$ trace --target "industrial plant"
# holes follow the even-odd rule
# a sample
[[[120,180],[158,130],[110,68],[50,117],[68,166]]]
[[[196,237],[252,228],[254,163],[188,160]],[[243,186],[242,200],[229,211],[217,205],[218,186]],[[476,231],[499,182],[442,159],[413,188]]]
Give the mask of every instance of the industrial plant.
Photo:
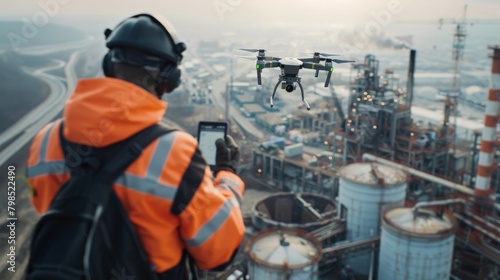
[[[251,79],[229,85],[226,89],[245,117],[255,120],[251,124],[272,134],[265,138],[252,137],[255,141],[250,173],[273,193],[256,200],[246,218],[248,238],[241,263],[215,279],[499,279],[500,275],[500,174],[497,170],[500,156],[497,128],[500,97],[500,46],[491,46],[491,82],[485,105],[484,129],[471,128],[459,115],[459,102],[465,102],[458,88],[465,33],[462,21],[456,28],[453,59],[455,65],[451,90],[442,97],[443,115],[440,123],[424,121],[419,116],[412,114],[417,51],[409,50],[406,86],[401,85],[399,75],[392,69],[381,70],[378,58],[370,54],[351,67],[348,94],[343,96],[331,87],[312,102],[309,112],[299,102],[293,114],[279,114],[280,109],[286,113],[286,104],[277,98],[274,109],[267,105],[272,83],[264,84],[261,90],[250,87]],[[246,126],[247,139],[252,138],[250,129]]]
[[[205,1],[215,12],[180,2],[164,10],[180,15],[179,30],[191,37],[179,68],[182,79],[175,91],[161,98],[169,104],[166,113],[158,118],[164,125],[185,131],[196,138],[199,121],[227,121],[227,132],[239,146],[240,162],[231,168],[245,184],[243,196],[228,200],[236,215],[240,206],[245,229],[238,214],[239,234],[246,233],[229,266],[220,271],[204,271],[189,263],[192,279],[217,280],[500,280],[500,45],[499,21],[489,24],[479,35],[468,37],[472,22],[463,17],[457,20],[441,20],[430,29],[430,23],[399,23],[407,11],[420,12],[426,1],[414,1],[399,15],[386,13],[395,19],[375,36],[368,36],[363,48],[357,48],[359,35],[333,19],[326,7],[355,6],[354,1],[326,1],[313,5],[330,14],[321,20],[287,2],[288,10],[282,9],[292,20],[282,20],[276,10],[286,4],[266,3],[265,7],[252,1]],[[15,113],[4,122],[5,130],[1,132],[0,166],[15,165],[18,171],[18,195],[16,199],[20,224],[17,230],[17,269],[22,273],[28,265],[32,234],[39,216],[33,207],[30,194],[37,193],[23,176],[30,143],[37,132],[49,122],[63,116],[64,105],[80,78],[101,77],[102,54],[106,51],[99,22],[99,32],[59,46],[57,40],[40,46],[35,45],[52,27],[40,28],[40,35],[29,41],[35,46],[21,49],[15,54],[0,47],[0,62],[4,67],[5,92],[15,92],[26,112],[13,105],[3,106]],[[224,208],[208,222],[200,222],[200,239],[209,240],[208,228],[222,226]],[[19,273],[11,277],[4,253],[0,270],[0,279],[23,279]],[[103,137],[110,125],[102,120],[98,130],[89,130],[89,137]],[[178,13],[177,6],[184,5],[199,16]],[[374,7],[390,6],[395,1],[373,4],[378,1],[360,1]],[[25,85],[26,96],[21,100],[13,89]],[[244,13],[249,17],[238,30],[236,19]],[[343,12],[349,17],[357,17],[359,7],[352,7],[355,13]],[[301,19],[289,14],[289,9],[302,12]],[[188,247],[179,236],[180,252]],[[47,137],[34,139],[47,147]],[[134,276],[116,276],[116,280],[139,278]],[[6,203],[0,212],[8,220]],[[350,56],[344,41],[355,50]],[[438,31],[446,25],[454,32]],[[144,171],[148,179],[161,180]],[[41,96],[31,95],[38,90]]]

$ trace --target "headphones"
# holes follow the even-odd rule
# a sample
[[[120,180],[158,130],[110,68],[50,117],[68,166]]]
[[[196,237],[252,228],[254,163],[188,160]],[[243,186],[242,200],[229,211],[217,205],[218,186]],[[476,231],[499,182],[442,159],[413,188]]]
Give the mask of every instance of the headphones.
[[[178,41],[176,33],[172,25],[164,17],[156,17],[149,14],[139,14],[123,20],[114,30],[106,29],[104,33],[106,40],[106,46],[110,49],[103,59],[102,67],[105,76],[111,77],[115,77],[114,68],[114,63],[122,62],[150,70],[154,70],[158,72],[155,82],[155,90],[159,98],[165,92],[170,93],[181,84],[181,71],[178,67],[183,57],[182,52],[186,50],[186,45],[182,42]],[[145,21],[141,18],[146,18],[151,21]]]

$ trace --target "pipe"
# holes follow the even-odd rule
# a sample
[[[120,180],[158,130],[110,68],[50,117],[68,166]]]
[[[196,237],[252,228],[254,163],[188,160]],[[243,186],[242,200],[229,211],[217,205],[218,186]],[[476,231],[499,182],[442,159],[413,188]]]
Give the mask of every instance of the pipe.
[[[441,185],[460,192],[470,196],[474,196],[474,190],[471,189],[463,185],[458,184],[438,177],[397,163],[375,156],[370,154],[364,153],[362,157],[363,161],[372,161],[380,163],[395,168],[400,169],[410,174],[427,180]],[[495,208],[500,211],[500,204],[495,203]]]
[[[406,105],[410,107],[411,107],[413,98],[414,78],[415,66],[416,52],[413,48],[410,52],[410,58],[408,72],[407,85],[406,90],[407,94],[406,99]]]
[[[466,200],[462,199],[446,199],[448,200],[431,201],[427,202],[423,201],[424,202],[419,202],[413,206],[412,211],[415,213],[420,208],[425,207],[438,206],[442,206],[457,203],[466,204]]]
[[[456,218],[456,219],[461,221],[465,223],[476,230],[480,231],[483,234],[494,240],[499,243],[500,243],[500,238],[494,234],[477,224],[459,214],[455,213],[454,215]]]
[[[371,245],[373,242],[376,248],[379,244],[380,240],[380,236],[374,236],[366,239],[358,240],[356,241],[339,244],[332,247],[323,248],[322,250],[323,256],[327,255],[328,254],[336,253],[336,252],[352,248],[356,248],[362,246]],[[372,245],[372,249],[373,251],[373,247]]]
[[[320,221],[323,220],[323,216],[311,206],[311,204],[302,199],[301,195],[300,194],[296,194],[295,197],[301,204],[304,208],[308,209],[313,215],[317,217]]]
[[[500,98],[500,46],[495,46],[491,47],[493,50],[492,60],[491,81],[486,104],[484,122],[484,127],[482,135],[480,152],[479,157],[475,188],[477,196],[483,197],[489,194],[493,169],[492,167],[496,142],[496,129],[499,119],[498,115]]]
[[[369,154],[365,153],[361,158],[365,161],[372,161],[380,163],[389,166],[400,169],[408,173],[427,180],[447,187],[461,192],[468,195],[474,195],[474,191],[466,186],[455,183],[438,177],[406,166]]]

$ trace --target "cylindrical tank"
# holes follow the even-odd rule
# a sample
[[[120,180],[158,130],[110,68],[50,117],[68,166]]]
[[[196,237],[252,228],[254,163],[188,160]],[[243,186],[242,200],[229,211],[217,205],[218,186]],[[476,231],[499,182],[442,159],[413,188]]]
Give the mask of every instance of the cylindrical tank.
[[[447,212],[438,214],[433,211],[425,209],[419,209],[416,213],[410,208],[398,208],[384,210],[380,247],[378,279],[392,279],[394,280],[403,279],[407,280],[418,279],[448,280],[450,277],[454,244],[454,238],[457,225],[455,218]]]
[[[260,232],[255,235],[246,247],[246,252],[249,258],[248,267],[249,275],[251,279],[282,280],[282,279],[295,280],[309,279],[314,280],[318,280],[318,263],[321,258],[322,250],[320,243],[315,238],[304,231],[291,229],[269,229]]]
[[[406,182],[407,174],[401,170],[376,163],[354,163],[343,168],[340,173],[339,204],[341,216],[345,216],[347,220],[347,240],[354,241],[376,235],[380,232],[380,217],[384,206],[388,204],[399,206],[404,205],[404,200],[406,193]]]
[[[307,231],[309,232],[326,225],[332,222],[335,217],[337,212],[335,203],[331,198],[321,195],[309,193],[301,193],[297,194],[291,193],[276,193],[268,196],[262,199],[255,204],[252,210],[252,224],[258,230],[262,230],[274,227],[289,228],[295,228]],[[321,217],[316,216],[315,213],[320,214]]]
[[[339,209],[340,217],[346,219],[346,238],[350,241],[354,241],[368,238],[379,234],[380,230],[380,218],[383,210],[386,205],[403,206],[406,193],[406,181],[407,175],[404,171],[376,163],[354,163],[343,168],[340,173],[339,201]],[[356,272],[360,274],[368,275],[371,263],[371,254],[367,252],[352,257],[346,258],[345,262]]]

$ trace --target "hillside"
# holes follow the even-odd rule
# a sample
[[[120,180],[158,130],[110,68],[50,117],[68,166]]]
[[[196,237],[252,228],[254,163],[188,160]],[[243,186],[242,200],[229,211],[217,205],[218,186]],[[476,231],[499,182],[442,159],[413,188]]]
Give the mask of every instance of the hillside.
[[[17,48],[30,47],[50,44],[50,45],[82,40],[86,37],[85,33],[74,28],[50,23],[41,27],[31,26],[23,22],[11,21],[0,21],[0,49],[9,49],[17,47]]]
[[[30,75],[23,72],[18,62],[13,54],[5,53],[0,56],[0,132],[2,132],[14,122],[27,113],[49,96],[50,92],[47,85],[33,76]]]

